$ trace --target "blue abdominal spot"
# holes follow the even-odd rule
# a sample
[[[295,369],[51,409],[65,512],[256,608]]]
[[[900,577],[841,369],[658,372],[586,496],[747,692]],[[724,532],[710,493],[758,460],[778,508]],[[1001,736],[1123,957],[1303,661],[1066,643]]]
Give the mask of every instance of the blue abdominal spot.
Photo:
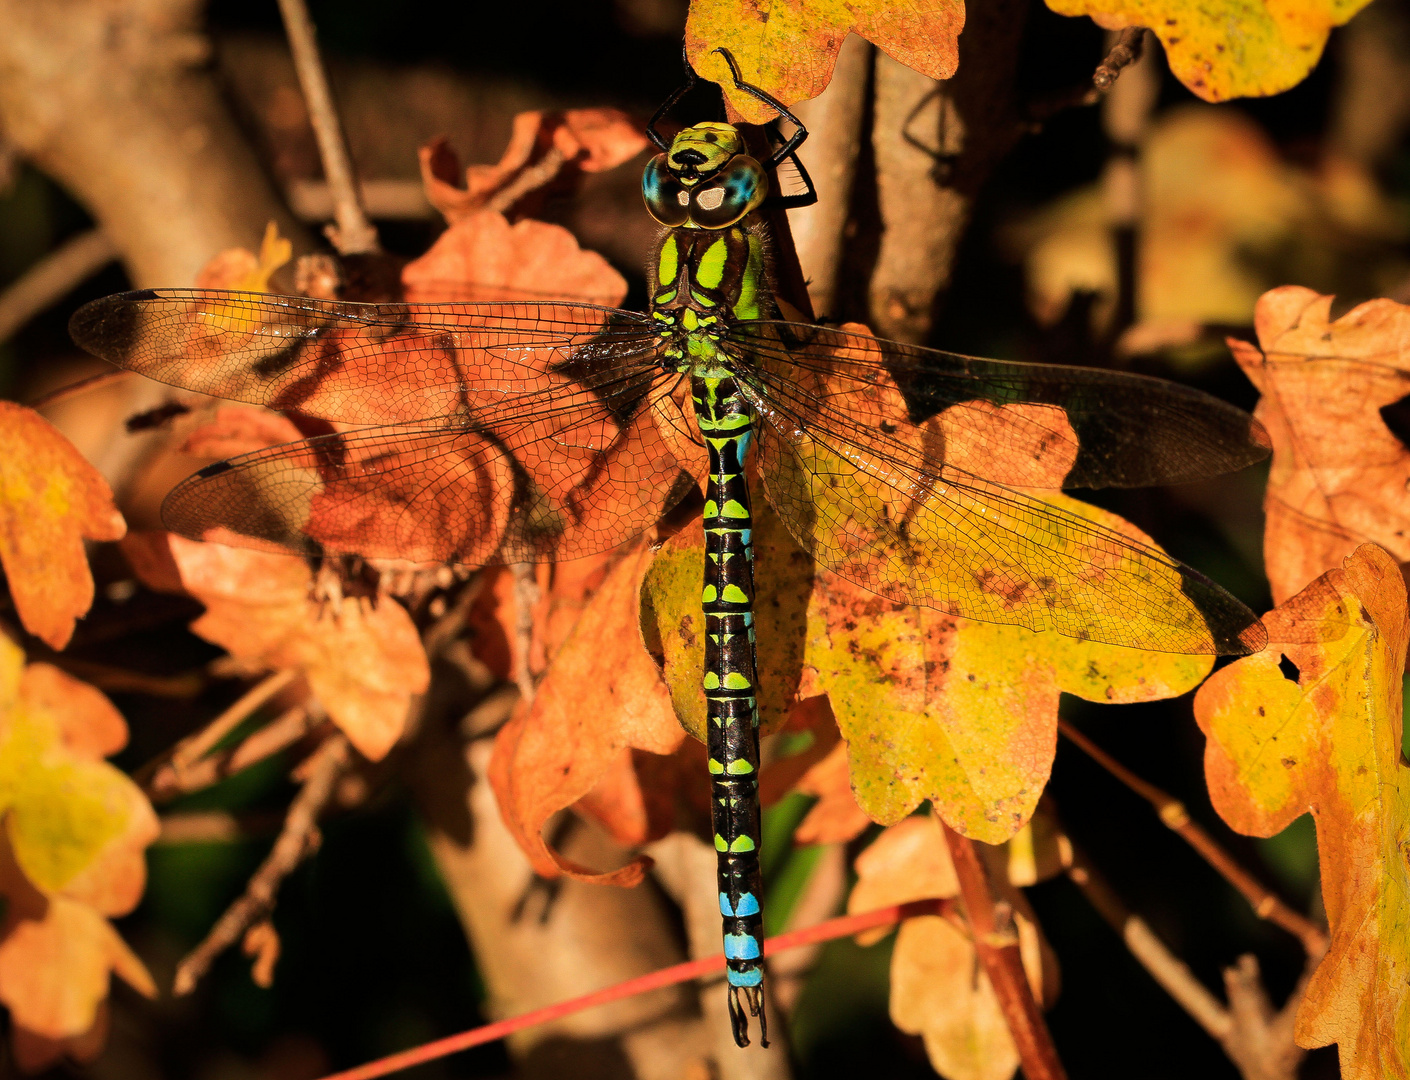
[[[741,895],[736,908],[732,908],[727,894],[723,892],[719,893],[720,902],[720,911],[723,916],[744,917],[758,914],[760,910],[759,902],[752,892],[747,892]]]
[[[725,934],[724,939],[724,948],[725,956],[729,959],[744,960],[757,959],[760,955],[759,943],[754,936],[747,934]]]
[[[728,983],[733,986],[748,987],[757,986],[762,982],[763,974],[760,969],[756,968],[745,972],[738,972],[731,969],[727,971]]]

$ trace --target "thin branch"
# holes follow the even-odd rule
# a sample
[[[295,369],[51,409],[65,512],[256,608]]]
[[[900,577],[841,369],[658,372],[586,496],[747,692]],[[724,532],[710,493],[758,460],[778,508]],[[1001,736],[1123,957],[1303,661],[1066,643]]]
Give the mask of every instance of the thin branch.
[[[220,953],[240,940],[247,929],[271,914],[279,885],[307,856],[317,849],[321,840],[316,820],[333,795],[338,781],[350,766],[353,754],[346,738],[339,732],[329,737],[315,753],[308,771],[308,778],[288,809],[281,832],[270,853],[248,882],[244,892],[224,913],[202,942],[178,964],[173,982],[173,992],[177,997],[189,993]]]
[[[205,789],[292,746],[311,731],[316,723],[305,706],[299,705],[288,710],[234,747],[179,768],[170,764],[160,767],[146,788],[150,796],[155,800],[166,800]]]
[[[168,770],[178,775],[192,766],[259,708],[294,681],[298,674],[293,668],[269,675],[199,731],[185,738],[174,747],[137,770],[133,778],[154,794],[159,786],[170,786],[175,782],[170,779],[159,780],[162,773]]]
[[[317,43],[315,30],[304,0],[279,0],[298,78],[318,144],[325,174],[333,196],[335,224],[328,227],[327,234],[339,253],[344,255],[376,252],[380,247],[376,230],[366,216],[340,119],[334,104]]]
[[[370,1080],[504,1038],[519,1031],[538,1026],[581,1011],[723,971],[726,959],[721,953],[653,972],[573,999],[451,1036],[322,1078],[326,1080]],[[764,941],[764,955],[768,957],[795,948],[850,936],[872,928],[892,925],[905,919],[929,915],[948,915],[954,906],[951,900],[922,900],[837,918],[814,926],[782,934]]]
[[[277,812],[267,811],[239,815],[222,810],[183,812],[163,815],[160,820],[160,832],[154,844],[164,846],[208,843],[228,843],[276,835],[280,830],[284,819]]]
[[[93,229],[70,238],[39,261],[0,294],[0,343],[6,341],[19,328],[117,257],[119,253],[113,242],[102,229]]]
[[[1119,33],[1117,39],[1093,74],[1092,81],[1095,90],[1102,93],[1108,91],[1114,85],[1122,70],[1136,62],[1141,58],[1145,36],[1145,28],[1139,26],[1123,28]]]
[[[566,164],[566,156],[556,145],[549,147],[542,159],[518,173],[511,182],[494,194],[486,205],[487,209],[506,214],[520,199],[554,180]]]
[[[1123,940],[1132,954],[1164,990],[1213,1038],[1222,1042],[1232,1028],[1232,1019],[1223,1005],[1164,944],[1141,918],[1131,913],[1107,881],[1090,863],[1084,853],[1074,846],[1072,863],[1066,874],[1102,917]]]
[[[526,706],[533,701],[536,691],[536,681],[530,664],[534,627],[534,609],[541,598],[541,591],[538,587],[534,565],[526,563],[515,563],[512,567],[516,608],[515,637],[513,656],[513,676]]]
[[[192,671],[170,676],[154,675],[59,654],[45,658],[48,663],[109,693],[135,693],[160,698],[185,700],[195,698],[210,684],[210,679],[204,671]]]
[[[135,378],[135,372],[121,369],[101,372],[73,383],[59,387],[43,395],[29,403],[28,407],[37,411],[72,397],[98,389],[113,382]]]
[[[1108,924],[1120,935],[1130,952],[1151,976],[1221,1047],[1246,1080],[1295,1080],[1297,1069],[1306,1053],[1294,1041],[1295,1015],[1318,958],[1309,954],[1302,978],[1280,1010],[1274,1009],[1262,984],[1256,958],[1249,954],[1240,957],[1235,965],[1223,971],[1229,1006],[1223,1005],[1165,945],[1139,916],[1132,914],[1080,849],[1074,848],[1068,876]]]
[[[1191,819],[1183,803],[1124,767],[1068,722],[1059,719],[1059,731],[1124,785],[1151,804],[1164,824],[1183,838],[1212,867],[1243,895],[1257,915],[1281,927],[1299,939],[1310,958],[1321,958],[1328,946],[1328,938],[1324,930],[1313,921],[1293,909],[1264,886],[1200,826]]]
[[[1065,1080],[1066,1073],[1057,1055],[1040,1008],[1034,998],[1022,962],[1017,934],[1008,905],[997,906],[987,871],[972,841],[940,822],[954,866],[977,955],[991,983],[1018,1053],[1026,1080]]]

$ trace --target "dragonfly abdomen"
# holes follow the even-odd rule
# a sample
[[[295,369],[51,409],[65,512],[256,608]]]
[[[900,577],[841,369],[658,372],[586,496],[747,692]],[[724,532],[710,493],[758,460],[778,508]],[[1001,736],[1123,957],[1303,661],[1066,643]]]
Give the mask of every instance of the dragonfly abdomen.
[[[762,950],[763,934],[759,848],[760,838],[757,776],[759,761],[755,647],[754,643],[752,518],[744,462],[753,431],[754,414],[730,378],[696,377],[692,385],[698,423],[708,448],[710,464],[704,520],[706,558],[702,604],[706,626],[703,684],[707,705],[707,746],[712,783],[712,813],[731,1016],[737,1043],[748,1045],[748,1014],[760,1017],[762,1044],[767,1045],[762,989]]]

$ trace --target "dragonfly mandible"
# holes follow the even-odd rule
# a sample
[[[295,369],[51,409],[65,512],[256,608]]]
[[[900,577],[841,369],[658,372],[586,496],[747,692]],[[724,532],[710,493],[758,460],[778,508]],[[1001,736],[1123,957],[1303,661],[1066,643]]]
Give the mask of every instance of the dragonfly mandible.
[[[1267,456],[1268,436],[1246,413],[1201,392],[1137,374],[974,358],[781,319],[774,295],[764,209],[799,198],[770,194],[770,170],[792,156],[807,133],[783,105],[746,82],[726,52],[736,84],[797,125],[792,137],[761,163],[729,123],[699,123],[666,141],[655,126],[695,80],[675,92],[647,126],[660,151],[644,170],[645,205],[664,228],[649,262],[649,313],[568,303],[365,304],[225,291],[158,289],[117,294],[86,305],[71,320],[72,337],[89,352],[167,384],[340,424],[342,429],[210,465],[175,487],[162,508],[169,529],[199,540],[216,527],[235,542],[309,556],[340,554],[481,566],[571,559],[616,548],[650,528],[704,479],[706,660],[702,671],[730,1014],[737,1043],[747,1045],[751,1015],[765,1028],[757,775],[759,755],[749,454],[765,495],[798,543],[823,567],[887,598],[961,616],[1160,652],[1242,654],[1261,649],[1265,636],[1256,616],[1221,588],[1163,553],[1048,503],[996,453],[951,459],[937,416],[981,450],[994,436],[972,404],[1033,405],[1016,422],[1072,459],[1061,487],[1135,486],[1181,482],[1237,469]]]

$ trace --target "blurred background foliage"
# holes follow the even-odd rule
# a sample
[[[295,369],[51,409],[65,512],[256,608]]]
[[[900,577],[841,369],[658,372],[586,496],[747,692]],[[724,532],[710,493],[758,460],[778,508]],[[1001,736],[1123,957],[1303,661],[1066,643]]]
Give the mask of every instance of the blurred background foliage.
[[[948,292],[938,301],[930,344],[985,356],[1123,364],[1189,381],[1249,408],[1256,398],[1219,343],[1224,332],[1252,338],[1252,304],[1264,289],[1289,282],[1339,294],[1338,311],[1375,294],[1410,300],[1410,3],[1379,0],[1333,38],[1320,66],[1297,88],[1274,98],[1205,106],[1167,74],[1161,77],[1142,165],[1146,194],[1129,325],[1117,325],[1117,259],[1105,215],[1102,180],[1110,150],[1099,107],[1060,111],[1021,141],[980,192]],[[83,1072],[98,1079],[299,1080],[471,1026],[483,1019],[475,966],[405,794],[394,791],[328,824],[321,852],[285,885],[275,917],[284,947],[272,988],[254,986],[246,959],[228,954],[192,997],[148,1003],[115,986],[111,1048]],[[495,161],[517,110],[613,104],[645,117],[678,82],[683,0],[591,0],[559,5],[324,0],[311,4],[362,177],[416,187],[418,144],[445,133],[466,161]],[[1240,951],[1256,951],[1274,997],[1286,995],[1302,966],[1298,944],[1268,925],[1129,793],[1070,746],[1060,745],[1050,791],[1068,826],[1131,905],[1211,987]],[[1152,981],[1069,883],[1061,878],[1029,891],[1062,964],[1063,994],[1049,1021],[1071,1076],[1235,1077],[1225,1056]],[[162,842],[151,852],[148,896],[120,928],[167,986],[172,967],[225,909],[265,850],[290,792],[286,760],[275,759],[171,810],[233,812],[247,827],[239,841]],[[1267,842],[1234,836],[1217,821],[1202,785],[1202,743],[1185,699],[1102,709],[1067,699],[1063,711],[1130,768],[1184,800],[1192,814],[1299,908],[1318,904],[1314,835],[1308,818]],[[792,1033],[800,1078],[932,1076],[919,1040],[896,1032],[887,1019],[888,941],[866,949],[844,940],[825,949],[796,1006]],[[296,205],[320,169],[274,6],[214,0],[208,11],[222,83],[276,181]],[[1186,489],[1106,495],[1102,500],[1261,611],[1269,605],[1260,567],[1262,474],[1253,471]],[[0,289],[91,222],[64,190],[18,160],[0,157]],[[652,235],[631,166],[597,177],[548,212],[610,258],[644,299],[641,262]],[[111,265],[0,345],[0,394],[21,400],[91,369],[67,341],[65,319],[79,302],[123,287],[121,271]],[[1083,82],[1104,53],[1103,33],[1086,19],[1062,19],[1034,0],[1026,33],[1020,95],[1035,99]],[[782,913],[811,867],[809,852],[788,849],[804,801],[798,795],[770,809],[766,835],[770,914]],[[154,630],[121,643],[122,652],[175,673],[214,654],[172,622],[174,599],[147,598]],[[177,710],[149,697],[117,695],[135,737],[119,764],[134,768],[179,735]],[[422,252],[442,226],[415,207],[378,221],[386,246],[408,256]],[[490,1077],[510,1071],[504,1050],[493,1046],[419,1068],[414,1077]],[[864,318],[865,283],[843,281],[843,316]],[[1309,1057],[1304,1076],[1335,1076],[1334,1050]],[[856,193],[857,247],[865,249],[868,189]],[[102,648],[113,663],[113,643],[78,639],[72,654]],[[213,712],[226,703],[214,689],[199,704]]]

